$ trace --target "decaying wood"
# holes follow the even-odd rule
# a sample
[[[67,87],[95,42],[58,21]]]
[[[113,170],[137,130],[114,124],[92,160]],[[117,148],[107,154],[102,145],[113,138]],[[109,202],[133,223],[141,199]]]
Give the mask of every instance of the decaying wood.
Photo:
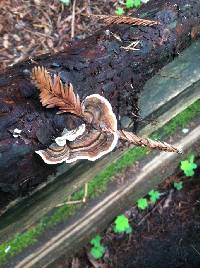
[[[66,114],[57,115],[55,109],[46,109],[41,105],[37,88],[31,82],[31,71],[34,66],[44,66],[52,75],[59,74],[63,83],[67,84],[71,83],[81,99],[94,93],[102,95],[110,102],[117,117],[119,127],[125,128],[122,118],[127,117],[134,129],[136,125],[134,114],[138,114],[137,105],[138,94],[146,82],[150,78],[163,66],[174,58],[184,48],[190,45],[194,30],[200,22],[200,0],[172,0],[168,1],[162,0],[152,0],[136,12],[138,17],[161,22],[151,27],[124,25],[111,25],[103,29],[87,39],[71,43],[65,50],[54,55],[44,55],[37,58],[20,63],[0,74],[0,151],[1,155],[0,168],[0,188],[5,192],[9,192],[16,195],[26,193],[35,188],[40,183],[45,181],[49,175],[55,175],[58,166],[46,165],[34,152],[47,148],[56,137],[60,136],[64,128],[71,130],[83,123],[77,116]],[[122,48],[131,44],[135,40],[139,40],[138,50],[126,50]],[[22,131],[17,139],[12,136],[16,128]],[[121,37],[117,40],[113,35]]]
[[[81,105],[79,95],[75,96],[72,84],[69,86],[63,85],[63,84],[58,74],[54,76],[54,82],[52,82],[51,78],[47,71],[44,67],[34,67],[32,71],[32,77],[40,91],[40,100],[43,106],[47,106],[47,108],[51,108],[58,107],[63,112],[72,113],[82,118],[86,123],[80,134],[79,128],[77,128],[73,131],[68,131],[63,135],[62,144],[54,143],[48,148],[45,150],[36,151],[47,164],[56,164],[64,162],[69,163],[76,161],[78,159],[86,159],[92,161],[94,161],[113,150],[117,144],[118,138],[124,140],[137,146],[145,146],[149,148],[172,152],[180,152],[177,148],[164,142],[150,140],[138,136],[133,133],[122,130],[117,131],[117,120],[115,115],[112,110],[112,107],[106,99],[98,94],[88,95]],[[110,118],[112,123],[114,124],[110,125]],[[73,133],[73,137],[68,134]],[[87,106],[89,106],[89,110],[87,110]]]

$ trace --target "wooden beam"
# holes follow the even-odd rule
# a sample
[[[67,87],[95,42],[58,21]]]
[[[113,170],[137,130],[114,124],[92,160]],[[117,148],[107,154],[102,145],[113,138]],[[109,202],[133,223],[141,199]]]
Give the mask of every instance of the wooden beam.
[[[103,229],[110,221],[114,217],[125,209],[126,209],[128,205],[132,205],[142,196],[162,182],[164,178],[172,174],[176,169],[178,164],[181,159],[181,155],[162,152],[153,156],[147,161],[141,163],[139,169],[133,169],[125,176],[123,185],[114,185],[106,195],[105,197],[91,203],[89,207],[83,209],[76,219],[71,224],[67,224],[56,234],[55,234],[39,247],[34,250],[26,257],[21,258],[15,265],[16,268],[20,268],[24,267],[29,268],[49,267],[51,265],[63,254],[69,256],[77,251],[83,241],[87,241],[91,235]],[[177,144],[181,144],[184,152],[186,152],[192,148],[195,152],[195,148],[200,145],[200,127],[198,124],[187,136],[177,139]]]
[[[10,237],[17,232],[22,232],[32,226],[46,214],[54,208],[57,204],[62,203],[64,199],[82,186],[102,170],[118,159],[125,152],[118,150],[95,162],[83,161],[71,168],[69,170],[58,176],[49,183],[42,186],[34,193],[30,196],[19,200],[13,204],[10,204],[8,211],[0,217],[0,240],[1,242]],[[188,85],[188,80],[185,78],[185,84],[182,85],[180,93],[175,83],[172,90],[171,85],[165,77],[157,80],[157,75],[146,83],[144,92],[148,95],[152,88],[160,94],[161,97],[163,93],[163,105],[158,107],[157,106],[157,98],[152,99],[147,105],[155,107],[155,116],[153,113],[154,120],[147,124],[140,130],[140,134],[144,135],[148,135],[166,123],[184,109],[192,104],[196,100],[200,98],[200,92],[198,86],[200,80],[196,80]],[[188,70],[193,73],[198,73],[199,66],[193,64],[193,60],[200,52],[200,41],[197,41],[189,48],[184,51],[180,57],[176,60],[169,64],[172,70],[175,68],[182,73],[182,69],[177,67],[183,62],[187,62]],[[171,96],[176,95],[175,101]],[[163,109],[163,106],[168,107],[168,109]],[[163,87],[159,87],[161,83]],[[166,91],[162,91],[164,87]],[[170,90],[167,89],[169,85]],[[62,173],[63,169],[59,172]]]

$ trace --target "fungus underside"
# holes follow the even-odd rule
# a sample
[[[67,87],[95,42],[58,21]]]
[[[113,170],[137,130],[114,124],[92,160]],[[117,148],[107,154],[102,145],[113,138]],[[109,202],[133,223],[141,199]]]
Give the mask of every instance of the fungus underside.
[[[24,232],[16,234],[13,238],[7,241],[3,242],[0,246],[0,264],[3,264],[7,259],[7,258],[15,255],[23,251],[27,247],[37,242],[41,234],[46,230],[54,226],[58,223],[61,222],[74,214],[76,210],[83,206],[83,204],[66,206],[54,209],[54,212],[49,216],[44,216],[36,225]],[[125,170],[129,166],[134,164],[134,162],[144,158],[148,150],[144,148],[135,147],[128,150],[122,155],[120,159],[112,163],[89,181],[88,186],[88,201],[98,196],[102,193],[105,192],[108,184],[113,178],[116,174]],[[189,124],[191,120],[197,117],[200,112],[200,100],[198,100],[176,116],[172,119],[165,125],[154,133],[149,136],[152,138],[159,138],[160,139],[167,138],[171,135],[177,130],[185,127]],[[71,200],[78,200],[82,198],[84,193],[82,189],[72,194]]]

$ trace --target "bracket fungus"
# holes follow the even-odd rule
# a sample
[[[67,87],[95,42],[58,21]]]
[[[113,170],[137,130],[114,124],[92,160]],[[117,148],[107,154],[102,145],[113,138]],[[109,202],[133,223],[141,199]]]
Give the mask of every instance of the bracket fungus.
[[[65,145],[67,140],[69,141],[73,141],[78,137],[82,135],[85,131],[85,124],[81,124],[81,125],[74,129],[71,130],[67,130],[65,127],[62,133],[62,136],[55,138],[55,141],[58,146],[63,146]]]
[[[175,147],[163,142],[150,140],[145,138],[139,137],[133,133],[121,130],[117,130],[117,119],[108,100],[98,94],[94,94],[87,96],[81,103],[79,96],[74,93],[72,84],[64,85],[58,75],[54,75],[53,80],[44,67],[34,67],[32,71],[32,79],[40,91],[40,100],[43,106],[49,108],[58,107],[60,113],[66,112],[74,114],[82,119],[85,122],[77,128],[70,131],[66,129],[63,130],[62,136],[55,139],[55,143],[51,144],[48,149],[36,151],[47,164],[55,164],[64,162],[69,163],[73,162],[79,159],[87,159],[91,161],[94,161],[113,150],[117,144],[118,140],[120,139],[139,146],[146,146],[150,148],[179,153],[181,152]]]

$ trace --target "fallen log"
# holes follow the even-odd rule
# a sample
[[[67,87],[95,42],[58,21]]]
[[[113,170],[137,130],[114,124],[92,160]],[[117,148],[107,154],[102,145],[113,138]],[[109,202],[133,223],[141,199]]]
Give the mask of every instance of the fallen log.
[[[103,95],[109,100],[117,117],[119,126],[126,127],[124,118],[128,119],[134,130],[137,124],[135,117],[138,113],[137,105],[138,95],[147,80],[153,76],[161,67],[174,58],[181,50],[189,45],[198,35],[200,19],[200,4],[198,0],[186,0],[156,1],[152,0],[137,12],[134,16],[151,19],[161,23],[152,27],[123,25],[110,25],[84,40],[73,42],[63,51],[53,55],[47,54],[18,64],[0,74],[0,113],[1,117],[0,124],[0,158],[0,187],[2,191],[18,195],[29,192],[51,175],[56,174],[58,166],[47,165],[36,155],[34,151],[45,148],[51,143],[53,138],[59,135],[65,127],[71,129],[80,123],[76,117],[69,114],[56,115],[56,110],[43,108],[38,97],[38,91],[30,79],[31,70],[35,66],[44,66],[52,73],[58,73],[63,81],[72,83],[76,91],[82,99],[91,94],[96,93]],[[131,43],[139,41],[136,50],[128,49]],[[13,135],[15,129],[23,130],[16,139]]]
[[[139,106],[143,116],[148,112],[156,120],[157,124],[148,124],[138,132],[142,135],[153,133],[154,138],[159,137],[164,141],[169,141],[173,144],[181,145],[184,155],[170,153],[150,152],[141,148],[125,148],[122,152],[117,150],[94,162],[88,161],[79,162],[67,172],[30,196],[26,197],[8,208],[0,217],[0,240],[1,244],[0,259],[0,264],[7,259],[5,267],[49,267],[50,262],[54,268],[54,262],[64,253],[66,257],[76,252],[98,232],[104,230],[108,223],[113,222],[114,218],[136,202],[140,198],[154,188],[169,175],[177,169],[181,159],[187,159],[189,152],[198,156],[198,152],[200,137],[199,129],[200,93],[199,89],[200,83],[199,70],[200,66],[198,57],[200,49],[200,39],[185,50],[174,60],[161,69],[158,73],[145,84],[140,99]],[[88,194],[86,203],[77,205],[62,205],[68,200],[76,200],[84,195],[81,186],[88,181]],[[152,100],[147,111],[145,98],[150,94],[157,94],[162,102],[157,103],[158,98]],[[9,252],[5,254],[8,248]]]

